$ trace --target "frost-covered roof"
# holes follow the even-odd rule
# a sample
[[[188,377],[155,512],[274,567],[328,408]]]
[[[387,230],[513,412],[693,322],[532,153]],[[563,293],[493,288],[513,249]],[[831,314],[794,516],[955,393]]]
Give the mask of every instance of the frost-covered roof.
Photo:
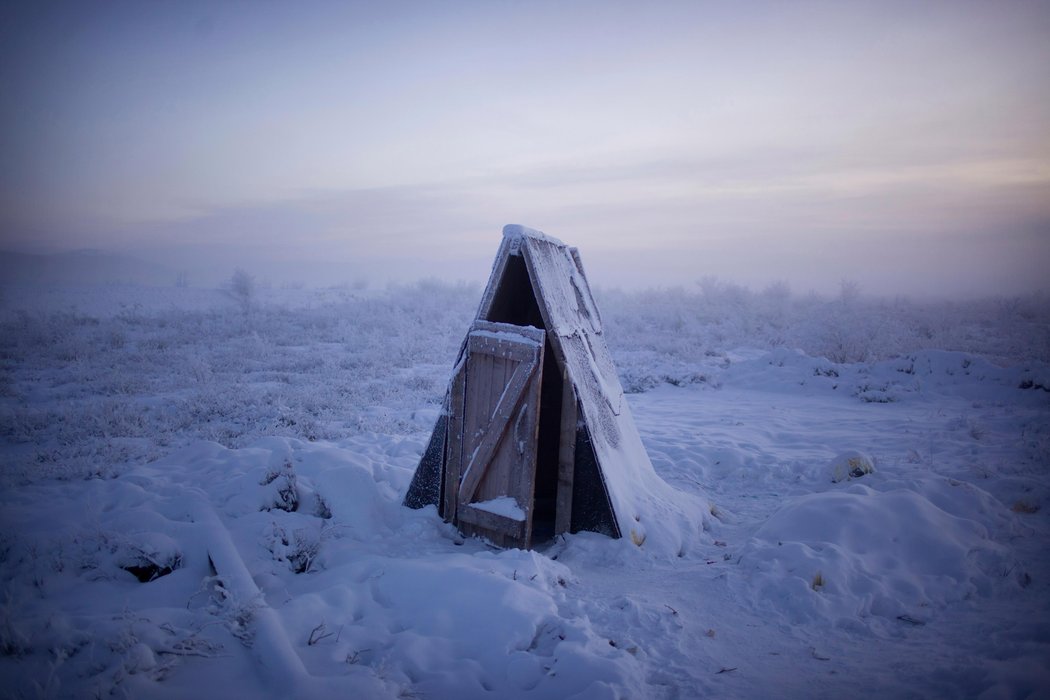
[[[602,321],[586,278],[578,251],[555,238],[519,225],[510,225],[503,228],[504,240],[489,285],[490,289],[499,284],[500,257],[519,254],[524,257],[547,331],[557,345],[578,397],[582,416],[588,427],[596,457],[620,533],[639,545],[648,541],[647,549],[674,550],[699,536],[706,507],[699,499],[673,489],[656,474],[633,421],[616,369],[604,337]]]
[[[524,226],[517,224],[508,224],[503,227],[503,234],[504,238],[513,240],[525,237],[543,240],[545,240],[555,245],[564,246],[563,242],[540,231]]]

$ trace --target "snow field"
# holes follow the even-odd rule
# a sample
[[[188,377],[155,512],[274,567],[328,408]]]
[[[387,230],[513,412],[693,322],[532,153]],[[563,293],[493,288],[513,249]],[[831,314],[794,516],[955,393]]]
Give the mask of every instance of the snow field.
[[[430,508],[411,511],[399,505],[430,429],[479,290],[431,283],[392,290],[257,290],[247,305],[222,292],[117,288],[39,295],[6,291],[0,317],[2,484],[0,495],[0,684],[10,697],[309,697],[548,698],[832,697],[1038,697],[1050,690],[1050,563],[1047,559],[1050,433],[1045,306],[1032,299],[941,306],[938,314],[920,305],[758,295],[707,280],[701,291],[598,294],[613,353],[643,440],[658,472],[673,488],[711,504],[700,536],[684,536],[678,552],[660,552],[589,533],[574,534],[538,552],[500,551],[461,537]],[[852,452],[870,456],[874,472],[834,483],[834,458]],[[866,347],[864,357],[830,359],[824,348]],[[831,311],[851,304],[856,326]],[[870,334],[871,319],[896,332]]]

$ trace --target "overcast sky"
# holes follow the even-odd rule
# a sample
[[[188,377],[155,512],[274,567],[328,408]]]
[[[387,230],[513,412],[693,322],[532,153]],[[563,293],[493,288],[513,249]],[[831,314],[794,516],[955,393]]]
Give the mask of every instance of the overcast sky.
[[[504,223],[528,224],[579,247],[594,285],[691,285],[708,274],[753,286],[784,279],[796,291],[832,291],[846,278],[872,293],[966,296],[1048,288],[1050,261],[1050,3],[1042,2],[394,2],[94,2],[5,4],[0,11],[0,228],[5,249],[51,251],[90,248],[134,253],[186,270],[201,283],[228,276],[235,265],[277,282],[327,283],[417,278],[485,279]]]

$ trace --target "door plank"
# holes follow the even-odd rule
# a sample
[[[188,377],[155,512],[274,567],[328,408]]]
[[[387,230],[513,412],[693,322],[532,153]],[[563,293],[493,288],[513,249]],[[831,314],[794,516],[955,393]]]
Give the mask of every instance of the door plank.
[[[468,348],[471,353],[482,354],[496,358],[502,358],[519,362],[531,361],[535,354],[535,348],[530,344],[520,342],[513,344],[507,340],[501,340],[497,338],[471,335],[468,340]]]
[[[459,516],[462,521],[493,532],[503,533],[516,540],[522,539],[525,534],[526,521],[518,520],[480,509],[474,508],[467,503],[459,510]]]
[[[535,361],[518,363],[509,381],[504,388],[501,396],[471,454],[464,456],[467,462],[462,478],[459,494],[460,500],[468,502],[472,499],[484,473],[485,466],[491,462],[497,447],[507,431],[513,416],[538,365]]]
[[[542,329],[476,320],[466,341],[464,389],[459,407],[462,430],[457,479],[452,496],[455,500],[456,523],[463,534],[483,536],[502,547],[529,547],[534,505],[543,355],[546,335]],[[513,497],[525,513],[524,521],[512,520],[472,507],[472,502],[482,502],[502,496]]]
[[[577,400],[572,382],[567,369],[563,371],[563,395],[561,405],[562,412],[561,417],[559,455],[555,515],[555,535],[569,532],[571,527],[571,514],[575,461],[576,426],[578,418]]]
[[[446,464],[444,482],[444,500],[442,514],[445,521],[456,522],[460,473],[462,469],[462,454],[464,429],[465,385],[466,365],[462,364],[453,379],[450,393]]]

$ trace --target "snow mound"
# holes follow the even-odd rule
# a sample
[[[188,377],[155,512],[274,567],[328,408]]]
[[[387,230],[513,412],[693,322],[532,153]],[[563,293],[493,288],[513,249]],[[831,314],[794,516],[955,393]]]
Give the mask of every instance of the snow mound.
[[[999,367],[980,357],[957,351],[923,350],[872,363],[835,363],[823,357],[812,357],[796,349],[782,347],[766,352],[739,350],[734,354],[740,356],[722,371],[709,369],[704,382],[717,386],[731,384],[784,393],[812,395],[835,392],[854,397],[865,403],[895,403],[915,398],[949,395],[986,399],[993,396],[1000,400],[1016,400],[1020,389],[1045,389],[1047,385],[1045,364],[1033,363],[1028,367]]]
[[[772,613],[791,623],[823,617],[843,627],[862,626],[882,634],[903,623],[922,624],[946,605],[988,593],[1000,585],[1018,585],[1009,575],[1014,568],[1003,547],[992,540],[989,526],[1003,526],[1004,508],[974,486],[965,487],[968,492],[946,496],[945,479],[935,486],[925,485],[930,496],[898,483],[885,491],[854,483],[844,489],[800,496],[783,506],[758,528],[740,558],[758,591],[757,597]],[[974,509],[959,508],[960,498]]]
[[[8,687],[15,693],[31,694],[31,679],[48,678],[50,658],[62,660],[53,686],[73,696],[126,692],[133,696],[153,696],[166,687],[173,697],[194,694],[206,686],[218,696],[377,697],[614,697],[613,687],[632,696],[644,695],[644,674],[634,656],[610,645],[583,614],[565,603],[577,581],[567,566],[530,550],[493,551],[478,539],[465,540],[430,507],[416,511],[399,505],[421,445],[419,440],[371,434],[335,443],[312,443],[289,438],[266,438],[239,450],[204,441],[115,479],[77,485],[47,483],[28,487],[30,502],[53,501],[54,513],[7,501],[4,506],[24,526],[6,541],[5,590],[10,598],[1,618],[5,655],[23,662],[26,674]],[[82,499],[90,501],[92,526],[82,533],[82,509],[69,507]],[[222,657],[222,664],[184,667],[190,660]],[[620,541],[600,538],[606,548],[635,549]],[[49,571],[41,596],[33,587]]]
[[[848,479],[857,478],[874,472],[874,460],[867,454],[854,450],[850,450],[837,455],[829,462],[828,470],[831,474],[832,481],[838,483]]]

